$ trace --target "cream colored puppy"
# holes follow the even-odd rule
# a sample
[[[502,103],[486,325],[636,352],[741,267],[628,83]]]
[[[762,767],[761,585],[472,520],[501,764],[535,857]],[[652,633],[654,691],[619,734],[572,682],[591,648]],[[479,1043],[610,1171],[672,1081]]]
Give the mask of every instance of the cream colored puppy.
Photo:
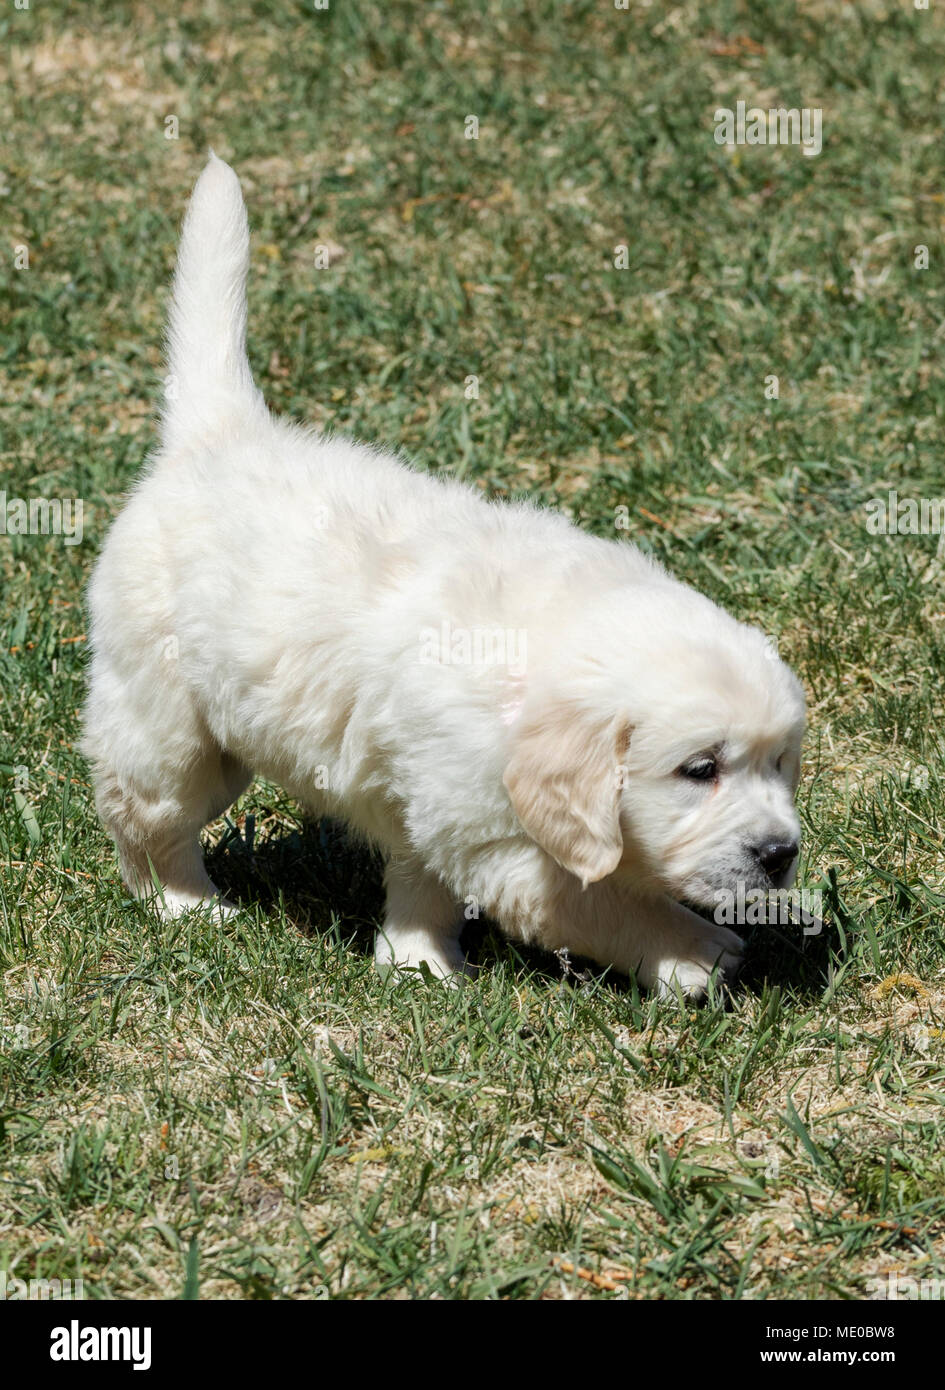
[[[644,986],[699,995],[715,967],[733,974],[742,953],[738,937],[684,906],[714,907],[718,892],[790,883],[800,831],[793,805],[805,713],[801,686],[762,636],[673,578],[629,544],[593,539],[551,511],[488,503],[473,489],[419,473],[387,453],[272,419],[253,381],[245,350],[249,230],[238,179],[212,154],[194,190],[182,235],[170,320],[169,376],[162,443],[109,534],[90,587],[92,670],[84,737],[102,819],[116,842],[125,881],[141,897],[161,885],[164,910],[175,913],[216,895],[202,862],[199,834],[260,773],[316,812],[342,818],[386,854],[386,912],[375,950],[379,967],[427,965],[442,976],[464,969],[458,937],[465,917],[482,910],[518,941],[579,953],[637,976]]]

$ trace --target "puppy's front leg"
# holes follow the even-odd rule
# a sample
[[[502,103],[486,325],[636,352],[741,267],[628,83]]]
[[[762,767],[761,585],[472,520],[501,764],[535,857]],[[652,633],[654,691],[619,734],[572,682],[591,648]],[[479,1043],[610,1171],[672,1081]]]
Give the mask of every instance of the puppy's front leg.
[[[741,965],[743,946],[739,937],[726,928],[707,920],[665,895],[640,893],[614,875],[583,888],[576,878],[560,871],[551,881],[553,890],[531,916],[539,925],[538,941],[551,951],[564,947],[628,974],[635,974],[641,985],[666,997],[675,997],[678,988],[688,998],[697,999],[705,994],[712,971],[718,966],[720,975],[732,981]]]
[[[725,927],[704,919],[684,906],[664,896],[632,897],[627,900],[625,937],[620,952],[623,959],[614,964],[633,970],[642,985],[664,997],[674,997],[679,989],[688,999],[699,999],[705,994],[712,971],[717,966],[721,977],[731,982],[737,974],[743,959],[743,943],[737,935]]]
[[[385,872],[386,907],[383,925],[376,935],[375,962],[383,978],[398,968],[417,968],[424,961],[433,974],[445,978],[468,971],[459,941],[462,924],[457,904],[445,887],[415,859],[390,859]]]

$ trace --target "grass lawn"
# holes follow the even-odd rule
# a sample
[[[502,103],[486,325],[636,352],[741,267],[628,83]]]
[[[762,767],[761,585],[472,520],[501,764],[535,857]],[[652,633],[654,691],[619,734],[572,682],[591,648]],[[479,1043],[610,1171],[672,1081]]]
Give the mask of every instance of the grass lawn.
[[[615,7],[608,0],[276,3],[35,3],[4,6],[0,178],[0,489],[10,498],[83,498],[84,537],[0,535],[0,1269],[23,1278],[82,1276],[86,1298],[860,1298],[885,1273],[945,1278],[945,871],[943,862],[945,552],[935,535],[871,535],[865,525],[869,498],[942,496],[945,150],[940,125],[945,26],[940,5],[774,0]],[[632,983],[551,957],[520,954],[483,923],[470,929],[480,977],[454,993],[418,979],[386,988],[369,958],[381,900],[378,862],[331,824],[311,824],[277,788],[258,782],[207,839],[214,878],[246,907],[222,927],[200,914],[162,925],[124,893],[76,745],[85,674],[83,587],[107,527],[155,439],[163,316],[180,215],[209,143],[240,171],[254,228],[249,355],[274,409],[404,449],[429,470],[467,478],[492,497],[535,496],[600,536],[631,537],[688,581],[771,634],[808,689],[811,724],[799,797],[806,844],[799,882],[824,894],[824,933],[756,927],[737,995],[689,1010],[641,997]],[[738,103],[822,108],[824,151],[715,143],[714,110]]]

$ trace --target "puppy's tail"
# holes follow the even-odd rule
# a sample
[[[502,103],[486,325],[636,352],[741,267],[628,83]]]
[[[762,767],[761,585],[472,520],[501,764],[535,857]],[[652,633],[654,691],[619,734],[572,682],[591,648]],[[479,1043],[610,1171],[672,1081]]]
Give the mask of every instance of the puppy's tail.
[[[246,285],[249,262],[249,225],[239,182],[233,170],[212,152],[192,194],[181,234],[167,336],[168,371],[163,418],[164,443],[170,448],[203,431],[238,425],[267,414],[263,398],[253,381],[245,346],[247,312]]]

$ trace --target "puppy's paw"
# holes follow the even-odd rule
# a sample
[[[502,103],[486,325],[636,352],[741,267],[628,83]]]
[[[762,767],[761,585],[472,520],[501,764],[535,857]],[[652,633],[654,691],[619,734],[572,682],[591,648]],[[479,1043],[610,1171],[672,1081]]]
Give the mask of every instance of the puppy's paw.
[[[239,911],[239,906],[216,892],[202,896],[193,893],[176,891],[165,888],[160,898],[155,894],[153,900],[162,919],[166,921],[176,920],[186,912],[199,911],[212,915],[220,920],[227,920]]]
[[[465,978],[475,974],[475,969],[467,961],[457,942],[452,940],[433,940],[425,933],[399,933],[392,935],[378,931],[375,945],[375,965],[383,980],[392,982],[414,972],[420,972],[421,965],[425,965],[433,976],[451,987],[456,987]]]
[[[665,998],[675,998],[680,991],[687,1000],[696,1001],[705,997],[713,970],[718,969],[717,979],[724,984],[733,983],[743,962],[744,947],[740,938],[725,927],[706,922],[704,931],[692,934],[685,942],[679,943],[681,948],[678,955],[668,956],[653,962],[646,962],[638,973],[643,983]]]

